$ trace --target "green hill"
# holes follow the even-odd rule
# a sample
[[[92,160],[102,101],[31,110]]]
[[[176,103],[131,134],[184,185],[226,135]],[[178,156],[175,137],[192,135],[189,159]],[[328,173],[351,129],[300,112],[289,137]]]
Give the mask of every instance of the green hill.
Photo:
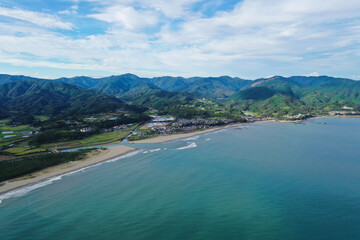
[[[236,78],[232,78],[227,76],[215,78],[202,78],[197,80],[189,85],[189,86],[185,91],[199,96],[215,98],[225,98],[230,96],[236,92],[250,85],[252,81]]]
[[[4,74],[0,74],[0,84],[4,84],[12,82],[20,81],[33,80],[41,80],[36,78],[20,75],[12,75]]]
[[[191,80],[186,79],[181,77],[172,77],[167,76],[163,77],[159,77],[151,78],[147,79],[147,82],[163,90],[171,92],[176,92],[185,91],[188,87],[190,83],[191,85]]]
[[[112,96],[119,98],[127,102],[138,105],[157,109],[163,111],[168,110],[168,105],[181,104],[186,104],[193,100],[195,97],[187,93],[171,92],[161,89],[151,84],[148,79],[139,78],[135,75],[129,74],[124,75],[111,77],[104,80],[93,89],[99,92]],[[166,77],[161,79],[163,82],[166,78]]]
[[[62,82],[79,86],[83,88],[88,89],[93,87],[101,83],[104,79],[102,78],[94,78],[83,76],[78,76],[80,77],[66,78],[62,78],[56,79],[53,81]]]
[[[119,99],[94,92],[90,90],[86,90],[76,86],[64,83],[51,81],[33,81],[18,81],[0,85],[0,94],[1,106],[8,112],[23,112],[28,114],[41,115],[50,115],[52,116],[62,114],[66,115],[77,114],[88,114],[112,111],[119,109],[127,109],[137,111],[137,108],[126,104]]]
[[[117,76],[113,76],[105,78],[103,78],[101,82],[92,88],[96,91],[109,95],[117,97],[121,97],[124,94],[136,88],[138,89],[151,88],[155,88],[157,87],[151,85],[144,80],[135,75],[131,74],[124,74],[126,75]]]
[[[275,95],[276,93],[276,91],[268,88],[266,87],[252,87],[254,88],[250,88],[243,90],[242,90],[234,94],[229,98],[232,100],[264,100],[269,98]]]
[[[355,108],[360,107],[360,82],[341,78],[334,78],[325,76],[315,77],[305,77],[299,76],[287,78],[279,76],[269,78],[256,80],[249,88],[240,91],[231,96],[229,99],[237,102],[244,110],[256,112],[262,115],[271,115],[275,116],[289,114],[296,114],[300,113],[311,114],[323,114],[333,110],[340,110],[346,105]]]

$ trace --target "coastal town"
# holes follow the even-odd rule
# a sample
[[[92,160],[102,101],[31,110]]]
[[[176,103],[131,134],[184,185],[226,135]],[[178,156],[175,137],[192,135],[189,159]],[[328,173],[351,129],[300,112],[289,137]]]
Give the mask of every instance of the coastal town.
[[[244,115],[244,118],[240,121],[238,120],[221,118],[217,119],[205,119],[201,118],[187,119],[183,119],[181,118],[177,119],[171,116],[160,116],[152,115],[152,120],[144,124],[131,134],[129,138],[130,141],[134,141],[162,135],[181,134],[188,133],[205,130],[217,127],[226,126],[230,124],[238,123],[243,122],[253,122],[257,121],[274,120],[271,118],[258,118],[252,115]]]

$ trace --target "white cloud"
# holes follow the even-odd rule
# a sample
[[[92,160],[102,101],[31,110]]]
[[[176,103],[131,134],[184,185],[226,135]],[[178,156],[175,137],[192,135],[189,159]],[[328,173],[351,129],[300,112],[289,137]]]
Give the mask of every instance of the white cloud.
[[[128,6],[112,6],[102,10],[100,13],[96,14],[89,15],[89,16],[106,22],[113,23],[120,25],[128,29],[135,29],[147,27],[156,25],[158,22],[158,18],[157,14],[152,11],[141,10],[137,10],[132,7]]]
[[[20,9],[12,8],[13,9],[9,8],[0,7],[0,16],[3,16],[17,19],[29,22],[37,25],[42,27],[64,29],[69,30],[73,28],[73,25],[70,23],[61,21],[58,17],[48,14],[30,11]]]
[[[331,0],[334,6],[325,8],[329,11],[313,9],[326,3],[326,1],[319,1],[315,4],[310,4],[315,1],[274,0],[270,2],[263,0],[246,0],[237,5],[233,11],[227,12],[221,12],[211,18],[205,18],[197,17],[189,19],[182,25],[179,31],[173,31],[165,26],[159,35],[161,43],[169,45],[195,46],[207,53],[214,52],[225,55],[231,54],[241,56],[267,56],[271,55],[278,59],[278,55],[289,55],[298,56],[306,52],[324,51],[326,49],[332,49],[338,42],[342,32],[346,31],[348,26],[342,26],[341,23],[333,26],[331,24],[335,16],[341,20],[360,16],[360,1],[352,1],[351,5],[344,7],[339,5],[344,5],[341,1]],[[346,40],[342,40],[342,45],[347,46],[355,41],[348,41],[349,32],[345,36]],[[324,13],[318,16],[314,13]],[[300,10],[295,7],[298,6]]]
[[[74,5],[72,6],[68,9],[63,10],[58,12],[59,14],[68,15],[74,15],[78,13],[77,11],[78,9],[78,5]]]
[[[168,18],[173,19],[179,18],[185,16],[190,12],[190,8],[192,4],[203,1],[204,0],[170,0],[172,1],[166,0],[110,0],[106,1],[100,0],[84,0],[82,1],[96,2],[101,5],[106,6],[110,8],[133,6],[137,6],[142,9],[146,9],[150,11],[156,11],[161,13]]]
[[[109,24],[104,34],[73,38],[52,32],[48,29],[32,28],[28,25],[23,26],[0,23],[0,61],[18,65],[35,66],[47,66],[52,68],[100,70],[116,73],[126,72],[143,73],[150,75],[160,75],[168,73],[185,76],[214,74],[218,75],[229,74],[242,75],[243,70],[259,76],[282,74],[284,70],[299,74],[316,71],[326,74],[330,71],[350,71],[358,77],[359,73],[354,73],[357,63],[354,58],[360,56],[360,1],[348,0],[346,4],[339,0],[296,1],[292,0],[246,0],[239,3],[231,10],[217,12],[211,17],[205,17],[199,12],[191,12],[192,4],[201,0],[176,0],[172,1],[158,0],[111,0],[107,1],[87,0],[96,5],[88,15]],[[174,19],[179,19],[176,30],[172,26]],[[77,11],[77,7],[69,7],[68,12]],[[152,27],[151,31],[143,30]]]

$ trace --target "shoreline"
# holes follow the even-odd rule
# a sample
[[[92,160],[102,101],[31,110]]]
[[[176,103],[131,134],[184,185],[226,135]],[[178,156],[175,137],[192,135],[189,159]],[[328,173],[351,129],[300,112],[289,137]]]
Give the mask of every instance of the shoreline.
[[[219,127],[212,128],[188,133],[183,133],[167,135],[162,135],[151,138],[149,138],[141,140],[133,141],[129,141],[130,144],[135,144],[152,143],[150,144],[162,143],[186,138],[200,135],[217,131],[224,129],[232,128],[235,127],[242,126],[254,123],[273,122],[277,121],[275,120],[266,120],[262,121],[248,122],[231,124]]]
[[[326,118],[360,118],[360,116],[358,115],[345,115],[341,116],[341,115],[332,116],[328,115],[323,115],[325,116],[316,116],[308,118],[301,120],[263,120],[251,122],[238,123],[226,125],[224,126],[207,129],[188,133],[183,133],[167,135],[162,135],[150,138],[140,140],[132,141],[128,141],[128,143],[133,144],[152,144],[168,142],[195,136],[202,135],[202,134],[214,132],[220,130],[239,126],[256,123],[272,122],[289,123],[296,123],[308,121],[313,119]]]
[[[50,167],[21,177],[9,180],[1,183],[0,188],[0,195],[4,194],[13,190],[38,183],[54,177],[62,175],[76,171],[103,162],[110,160],[114,158],[119,157],[134,151],[138,150],[138,149],[122,145],[116,146],[108,147],[92,154],[85,159],[66,163]]]

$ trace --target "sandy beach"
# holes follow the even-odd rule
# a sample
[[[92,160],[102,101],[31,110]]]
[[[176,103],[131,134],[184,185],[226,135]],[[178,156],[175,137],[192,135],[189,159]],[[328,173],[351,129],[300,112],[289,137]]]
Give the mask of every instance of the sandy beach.
[[[135,144],[148,143],[161,143],[169,141],[177,140],[179,139],[186,138],[207,133],[208,133],[220,130],[239,126],[243,126],[250,123],[239,123],[235,124],[230,124],[225,126],[212,128],[210,129],[202,130],[194,132],[188,133],[178,134],[164,135],[151,138],[135,141],[128,142],[131,143]]]
[[[44,169],[40,171],[24,176],[20,178],[9,180],[11,181],[2,182],[0,188],[0,194],[31,184],[45,180],[49,178],[78,170],[101,162],[106,161],[111,159],[132,152],[138,149],[126,146],[113,146],[105,149],[100,149],[89,156],[83,160],[76,161],[63,164]]]

